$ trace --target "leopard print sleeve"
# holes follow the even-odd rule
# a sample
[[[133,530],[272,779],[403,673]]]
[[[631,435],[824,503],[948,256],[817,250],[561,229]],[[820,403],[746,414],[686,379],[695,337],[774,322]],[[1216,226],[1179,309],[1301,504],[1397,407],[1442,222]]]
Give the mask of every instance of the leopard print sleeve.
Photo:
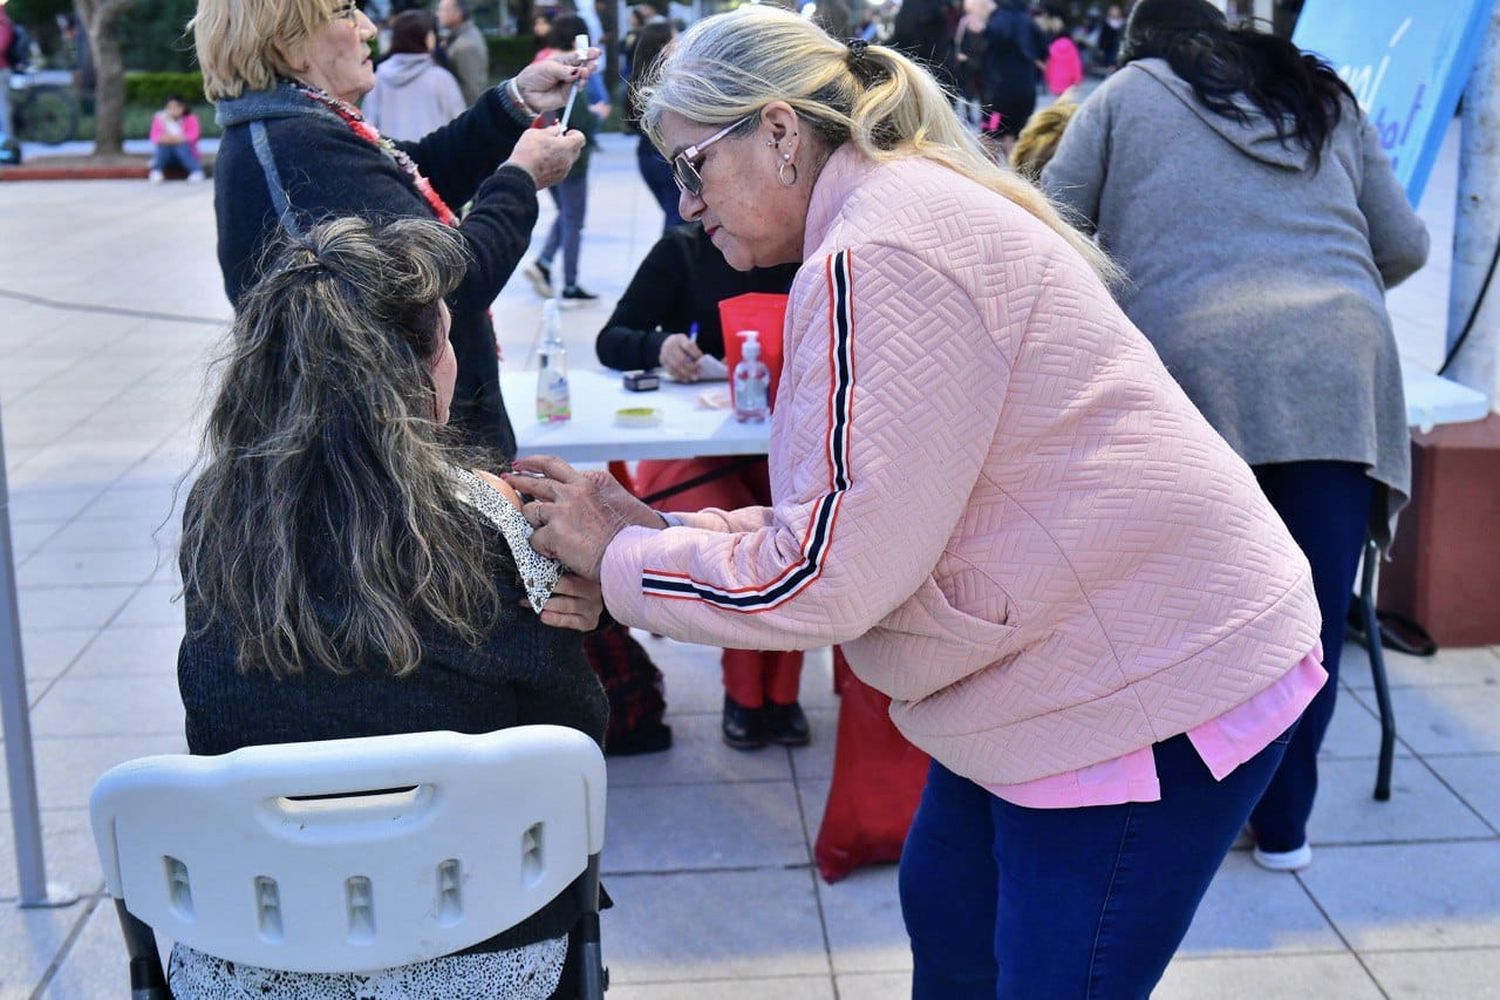
[[[501,532],[511,551],[532,608],[538,615],[554,590],[561,573],[560,563],[537,554],[530,544],[533,528],[522,514],[500,493],[471,471],[455,467],[451,471],[455,483],[460,486],[459,497],[477,509],[481,515]]]

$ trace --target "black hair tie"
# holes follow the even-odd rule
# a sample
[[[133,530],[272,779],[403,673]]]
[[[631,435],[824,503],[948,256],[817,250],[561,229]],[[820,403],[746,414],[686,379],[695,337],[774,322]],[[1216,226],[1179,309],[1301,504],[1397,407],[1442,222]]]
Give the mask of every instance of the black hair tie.
[[[846,43],[850,53],[849,57],[852,62],[857,64],[863,60],[869,45],[868,41],[862,38],[852,38]]]
[[[886,79],[888,73],[876,63],[867,57],[869,42],[859,37],[846,41],[848,52],[846,62],[851,72],[864,88],[868,88]]]

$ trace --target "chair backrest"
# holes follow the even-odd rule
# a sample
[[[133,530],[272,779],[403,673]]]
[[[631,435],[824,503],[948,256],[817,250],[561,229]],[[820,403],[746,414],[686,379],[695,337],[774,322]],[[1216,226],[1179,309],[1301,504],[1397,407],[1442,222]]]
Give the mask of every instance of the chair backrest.
[[[487,939],[533,914],[580,876],[603,843],[606,777],[603,753],[584,733],[557,726],[521,726],[479,736],[437,732],[246,748],[217,757],[174,755],[136,759],[113,768],[96,783],[89,805],[107,888],[130,912],[171,939],[217,957],[278,970],[333,973],[386,968],[449,954]]]

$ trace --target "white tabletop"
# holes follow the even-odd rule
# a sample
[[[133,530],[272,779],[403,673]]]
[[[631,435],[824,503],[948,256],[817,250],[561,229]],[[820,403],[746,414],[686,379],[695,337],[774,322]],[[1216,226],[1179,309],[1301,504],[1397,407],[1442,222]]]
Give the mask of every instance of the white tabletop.
[[[569,373],[572,420],[559,424],[540,424],[535,417],[536,372],[532,371],[501,371],[502,390],[518,442],[518,455],[552,454],[574,463],[625,460],[686,458],[705,456],[766,454],[770,423],[740,424],[729,410],[708,410],[697,405],[697,397],[705,388],[728,392],[726,382],[682,385],[663,378],[660,390],[633,393],[624,389],[620,372],[578,369]],[[628,407],[654,407],[664,412],[661,425],[645,428],[620,427],[614,423],[615,410]]]
[[[1403,382],[1409,426],[1428,432],[1438,425],[1473,421],[1485,418],[1490,411],[1489,403],[1482,393],[1437,375],[1412,366],[1402,359]]]
[[[519,455],[550,453],[571,462],[681,458],[715,455],[765,454],[768,446],[769,424],[739,424],[728,410],[708,410],[697,406],[697,395],[707,387],[727,391],[724,382],[682,386],[663,379],[661,390],[639,393],[625,391],[618,371],[579,370],[569,373],[573,419],[567,423],[544,425],[534,419],[535,371],[503,371],[502,389],[518,440]],[[1490,411],[1484,394],[1402,362],[1402,369],[1409,424],[1426,432],[1436,425],[1482,420]],[[651,406],[664,411],[661,425],[648,428],[625,428],[613,423],[618,408]]]

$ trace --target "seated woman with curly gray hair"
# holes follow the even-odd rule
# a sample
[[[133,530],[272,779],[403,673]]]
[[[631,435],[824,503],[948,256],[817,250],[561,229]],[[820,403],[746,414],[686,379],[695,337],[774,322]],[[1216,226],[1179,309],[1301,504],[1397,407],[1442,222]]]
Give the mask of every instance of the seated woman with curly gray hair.
[[[459,234],[438,222],[406,219],[380,225],[348,218],[321,224],[299,242],[283,241],[242,303],[205,435],[201,471],[186,504],[181,558],[188,629],[177,664],[190,752],[217,755],[245,746],[439,730],[481,733],[521,724],[564,724],[602,741],[607,713],[605,694],[584,659],[580,631],[598,624],[598,590],[533,552],[514,490],[481,468],[502,468],[498,458],[448,445],[446,424],[456,371],[445,298],[462,279],[466,262]],[[171,956],[172,989],[176,998],[378,996],[547,998],[560,988],[570,929],[580,916],[574,894],[566,891],[522,924],[461,954],[382,971],[342,976],[287,973],[232,964],[178,945]]]

